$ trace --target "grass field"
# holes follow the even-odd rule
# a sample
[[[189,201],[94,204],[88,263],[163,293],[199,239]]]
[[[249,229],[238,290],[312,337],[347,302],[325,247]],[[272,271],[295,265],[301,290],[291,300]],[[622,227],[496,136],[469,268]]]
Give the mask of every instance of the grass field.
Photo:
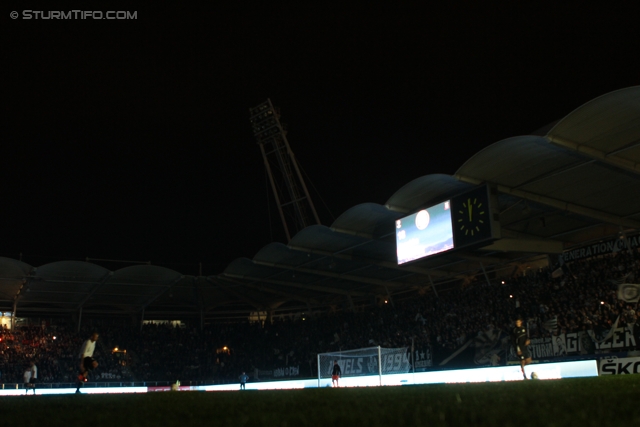
[[[4,425],[27,426],[163,426],[334,426],[338,425],[359,426],[578,426],[640,426],[640,375],[621,375],[617,376],[556,380],[498,383],[424,385],[393,387],[288,390],[276,391],[196,392],[164,392],[129,395],[69,395],[0,397],[0,416]]]

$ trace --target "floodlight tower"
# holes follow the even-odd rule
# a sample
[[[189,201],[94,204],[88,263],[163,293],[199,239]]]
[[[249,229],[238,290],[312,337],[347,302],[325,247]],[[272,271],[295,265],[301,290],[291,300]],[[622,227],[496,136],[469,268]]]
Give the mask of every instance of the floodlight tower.
[[[261,150],[267,172],[285,231],[287,241],[291,241],[291,236],[309,225],[321,224],[299,169],[297,162],[286,138],[286,130],[280,122],[280,113],[278,108],[274,107],[270,99],[267,101],[255,107],[250,109],[250,119],[255,137]]]

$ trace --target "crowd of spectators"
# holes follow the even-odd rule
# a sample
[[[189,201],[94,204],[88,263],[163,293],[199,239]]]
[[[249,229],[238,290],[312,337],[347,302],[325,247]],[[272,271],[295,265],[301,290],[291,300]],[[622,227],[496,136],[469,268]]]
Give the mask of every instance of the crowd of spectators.
[[[617,322],[619,327],[638,322],[634,305],[618,300],[616,290],[623,281],[634,283],[640,282],[640,252],[634,250],[520,273],[512,277],[497,279],[490,284],[481,276],[477,281],[437,296],[431,293],[386,301],[376,306],[347,311],[337,310],[321,313],[281,317],[265,323],[245,322],[199,325],[147,324],[135,327],[123,320],[90,321],[79,332],[74,324],[61,322],[0,330],[0,382],[19,382],[25,367],[34,359],[39,369],[40,382],[71,382],[76,375],[79,348],[95,329],[101,334],[95,354],[100,364],[93,379],[100,381],[169,381],[236,382],[239,374],[245,370],[256,378],[258,371],[296,365],[301,376],[315,376],[317,353],[377,346],[430,348],[434,354],[450,354],[481,331],[489,329],[510,331],[518,314],[527,320],[532,338],[549,337],[554,333],[575,332],[588,329],[600,337]]]
[[[38,368],[38,382],[73,382],[77,376],[80,362],[79,355],[81,345],[91,334],[90,328],[84,328],[78,332],[76,327],[69,322],[59,321],[52,325],[45,322],[39,325],[22,326],[11,330],[5,327],[0,330],[0,373],[2,382],[21,382],[23,373],[32,360]],[[101,367],[99,377],[114,379],[118,379],[130,377],[120,364],[114,354],[102,345],[97,345],[95,354],[101,359]]]

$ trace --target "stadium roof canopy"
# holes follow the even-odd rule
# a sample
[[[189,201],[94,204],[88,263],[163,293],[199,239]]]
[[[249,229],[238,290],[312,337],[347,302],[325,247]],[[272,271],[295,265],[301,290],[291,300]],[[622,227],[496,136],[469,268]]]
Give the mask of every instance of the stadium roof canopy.
[[[294,236],[289,244],[269,243],[252,258],[237,258],[221,274],[210,276],[190,276],[159,266],[137,265],[113,271],[88,262],[60,261],[35,267],[14,259],[0,258],[0,311],[16,311],[21,316],[67,313],[140,315],[146,318],[173,319],[194,316],[205,318],[246,318],[250,312],[298,312],[330,307],[352,309],[380,298],[397,298],[415,292],[436,293],[477,278],[488,280],[528,268],[567,249],[623,233],[636,233],[640,228],[640,86],[615,91],[588,102],[557,122],[545,134],[517,136],[497,142],[479,152],[463,164],[453,176],[436,174],[423,176],[408,183],[393,194],[385,205],[368,203],[355,206],[343,213],[330,227],[318,225],[305,228]],[[437,256],[397,266],[394,220],[487,183],[497,198],[501,238],[489,246],[474,250],[446,252]]]

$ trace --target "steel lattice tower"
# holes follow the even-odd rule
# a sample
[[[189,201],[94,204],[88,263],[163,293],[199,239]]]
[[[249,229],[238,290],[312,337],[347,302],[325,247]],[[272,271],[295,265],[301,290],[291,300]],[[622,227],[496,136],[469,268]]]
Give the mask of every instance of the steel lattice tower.
[[[250,110],[250,119],[255,137],[261,150],[267,172],[286,234],[287,241],[291,241],[291,236],[306,227],[315,224],[320,224],[318,216],[310,197],[294,155],[286,138],[286,130],[281,123],[279,109],[273,106],[269,98],[267,101]]]

